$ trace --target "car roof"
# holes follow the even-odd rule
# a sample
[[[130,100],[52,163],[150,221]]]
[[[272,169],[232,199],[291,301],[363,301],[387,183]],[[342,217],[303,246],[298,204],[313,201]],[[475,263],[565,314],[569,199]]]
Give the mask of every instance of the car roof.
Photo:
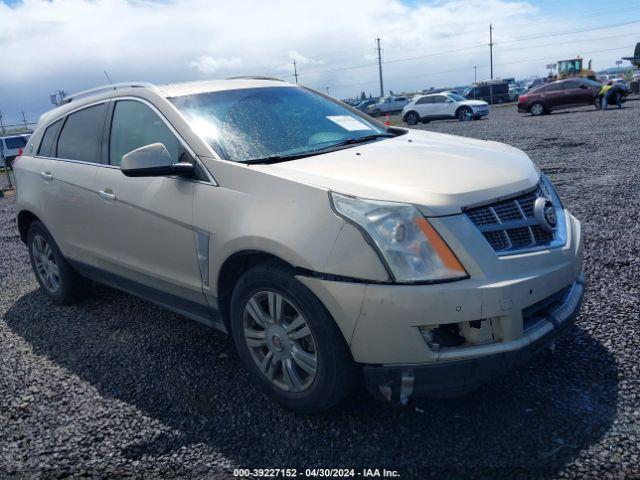
[[[24,137],[29,136],[32,134],[30,133],[23,133],[21,134],[17,134],[0,136],[0,139],[7,139]]]
[[[39,125],[49,123],[52,119],[60,117],[77,108],[82,107],[96,101],[101,101],[134,90],[143,89],[166,98],[170,98],[209,92],[240,89],[274,87],[291,87],[295,88],[300,86],[276,78],[266,77],[238,77],[222,80],[210,80],[173,83],[157,86],[147,82],[125,82],[101,86],[69,95],[62,102],[59,106],[43,114],[40,118]]]
[[[173,97],[218,91],[242,89],[253,88],[278,87],[297,87],[297,85],[277,79],[273,79],[264,77],[254,77],[250,78],[237,78],[217,80],[193,81],[160,85],[156,87],[163,95],[170,98]]]
[[[434,93],[424,94],[416,96],[420,98],[432,96],[439,96],[448,94],[452,94],[454,92],[448,91],[441,91],[443,92],[438,92]]]

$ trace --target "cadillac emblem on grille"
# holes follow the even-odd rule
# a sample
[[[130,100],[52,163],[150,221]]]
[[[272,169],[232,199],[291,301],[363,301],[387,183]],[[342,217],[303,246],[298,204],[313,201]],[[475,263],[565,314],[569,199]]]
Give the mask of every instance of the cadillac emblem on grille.
[[[554,232],[557,228],[557,218],[555,208],[550,200],[544,197],[538,197],[534,204],[534,215],[543,229],[548,232]]]

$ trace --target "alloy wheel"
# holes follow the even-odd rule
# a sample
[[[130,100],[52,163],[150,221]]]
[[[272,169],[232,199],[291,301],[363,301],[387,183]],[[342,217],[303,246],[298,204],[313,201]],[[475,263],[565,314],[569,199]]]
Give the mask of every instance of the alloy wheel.
[[[243,313],[243,326],[244,338],[252,357],[262,374],[274,385],[283,390],[291,392],[303,392],[311,386],[316,376],[318,367],[318,358],[315,339],[307,322],[297,307],[282,294],[272,290],[262,290],[252,295],[246,303]]]
[[[36,271],[43,285],[49,292],[54,293],[58,291],[60,287],[60,274],[59,269],[52,251],[50,243],[41,234],[37,234],[33,237],[32,250]]]
[[[531,107],[531,113],[536,116],[541,114],[544,113],[544,108],[541,104],[537,103]]]

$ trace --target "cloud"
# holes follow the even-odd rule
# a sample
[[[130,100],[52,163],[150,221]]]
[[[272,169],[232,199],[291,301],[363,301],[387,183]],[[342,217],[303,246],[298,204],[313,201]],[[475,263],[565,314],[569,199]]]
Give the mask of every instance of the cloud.
[[[291,72],[292,68],[293,61],[295,60],[297,67],[303,66],[316,65],[321,65],[325,62],[323,60],[310,58],[295,50],[288,51],[288,60],[286,63],[282,63],[275,66],[276,70]]]
[[[189,63],[189,67],[195,68],[199,73],[210,74],[220,70],[232,70],[241,67],[243,63],[241,57],[233,57],[229,58],[219,57],[215,58],[209,55],[202,55],[195,60]]]
[[[0,1],[2,68],[0,79],[0,103],[5,119],[19,119],[21,107],[33,118],[48,107],[49,94],[60,88],[72,92],[105,83],[105,69],[114,81],[141,80],[159,83],[249,74],[274,75],[293,81],[292,59],[296,59],[300,82],[323,89],[329,86],[333,95],[348,96],[364,91],[378,93],[376,38],[382,38],[385,87],[395,91],[471,83],[474,65],[478,65],[478,77],[489,77],[488,24],[494,23],[495,73],[499,76],[521,76],[545,72],[544,66],[552,60],[593,50],[630,44],[636,39],[628,37],[599,43],[590,41],[561,46],[553,45],[561,40],[581,40],[597,35],[631,34],[638,25],[626,28],[536,41],[541,47],[519,51],[520,44],[501,43],[519,37],[575,28],[572,18],[555,18],[527,1],[505,0],[346,0],[179,0],[26,0],[11,7]],[[592,57],[596,68],[604,67],[607,59],[625,52],[614,52]],[[592,24],[606,24],[606,18],[592,16]]]

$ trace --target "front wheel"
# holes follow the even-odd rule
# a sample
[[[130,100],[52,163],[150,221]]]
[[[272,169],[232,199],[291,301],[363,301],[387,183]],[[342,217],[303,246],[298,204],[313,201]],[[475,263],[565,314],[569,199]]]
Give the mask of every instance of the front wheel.
[[[539,102],[535,102],[530,108],[530,111],[533,116],[539,116],[544,114],[546,110],[543,104]]]
[[[600,95],[594,98],[594,107],[599,110],[602,109],[602,98],[604,98]]]
[[[347,397],[354,383],[355,365],[343,336],[335,323],[316,296],[295,278],[292,272],[284,266],[274,261],[256,266],[243,274],[233,291],[231,302],[231,329],[235,345],[241,359],[253,377],[269,395],[286,408],[302,413],[312,413],[329,409]]]
[[[459,121],[464,121],[469,120],[472,116],[472,112],[470,108],[466,107],[460,107],[456,113],[456,116]]]

